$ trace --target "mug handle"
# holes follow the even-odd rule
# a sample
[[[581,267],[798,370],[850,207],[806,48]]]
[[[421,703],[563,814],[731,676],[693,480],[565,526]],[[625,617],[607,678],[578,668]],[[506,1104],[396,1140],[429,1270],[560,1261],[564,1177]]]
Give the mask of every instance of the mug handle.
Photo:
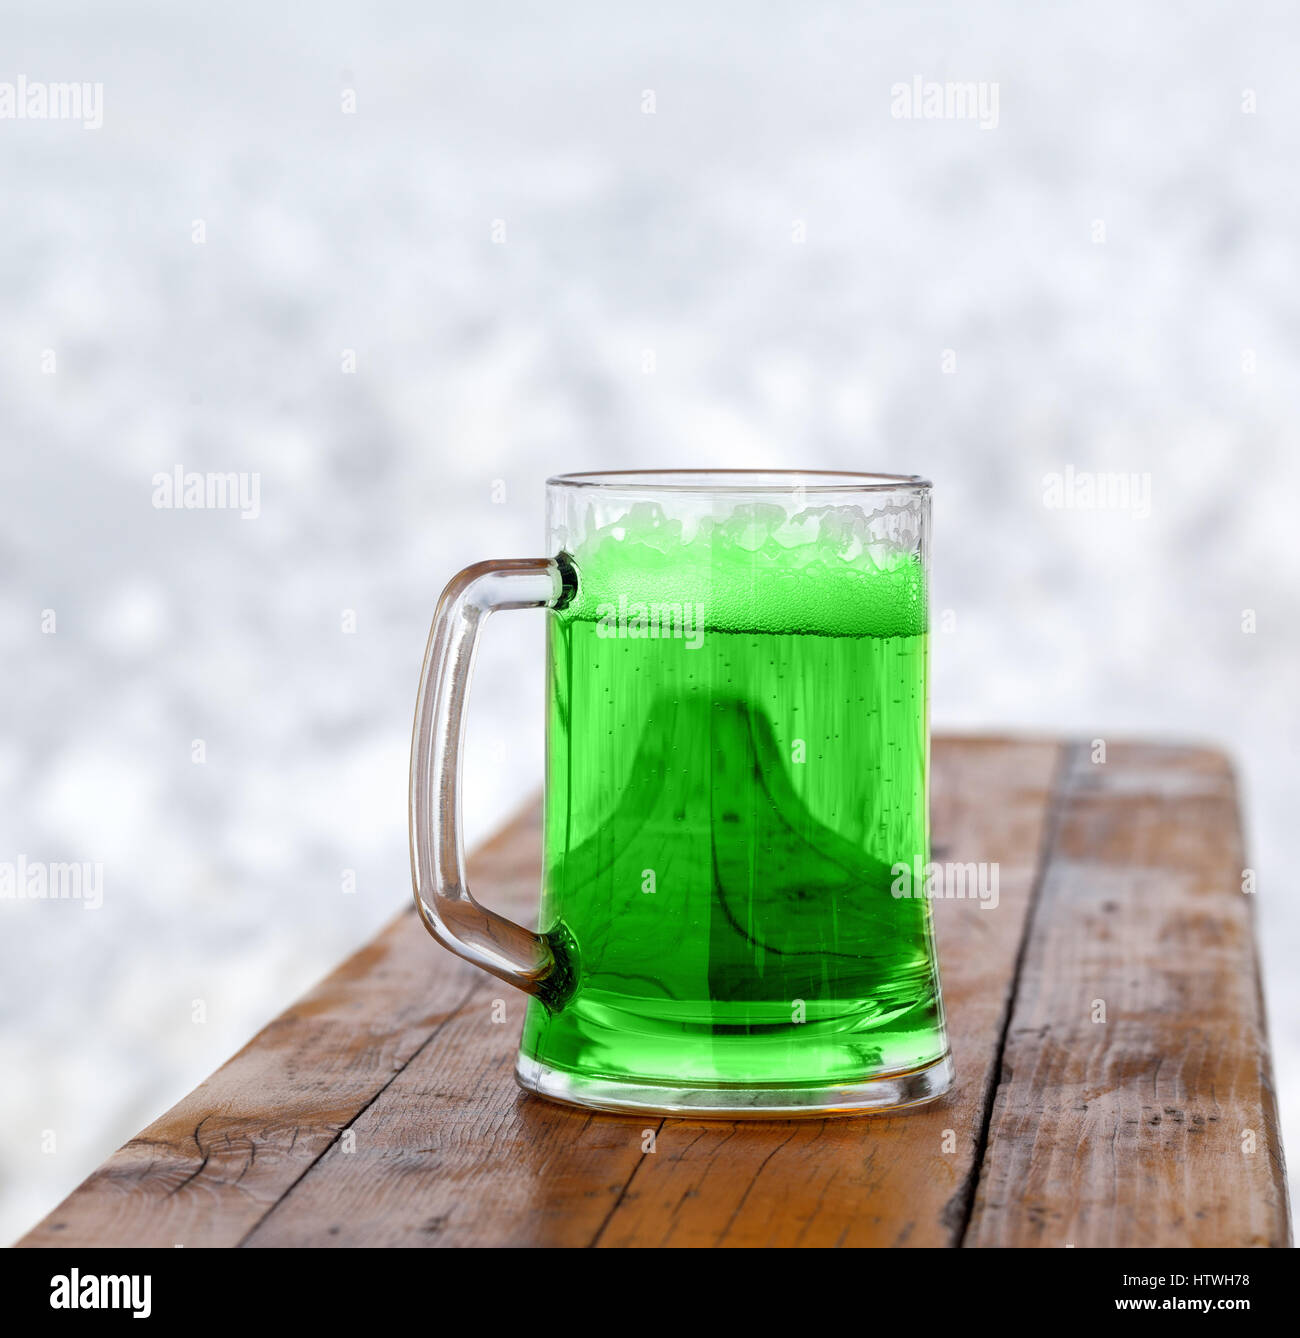
[[[421,920],[431,935],[452,952],[530,994],[554,995],[565,973],[547,939],[477,904],[466,884],[460,806],[461,764],[469,683],[481,625],[497,610],[558,606],[566,596],[564,569],[556,561],[544,558],[491,560],[468,567],[448,582],[436,609],[422,667],[412,738],[409,825],[414,898]]]

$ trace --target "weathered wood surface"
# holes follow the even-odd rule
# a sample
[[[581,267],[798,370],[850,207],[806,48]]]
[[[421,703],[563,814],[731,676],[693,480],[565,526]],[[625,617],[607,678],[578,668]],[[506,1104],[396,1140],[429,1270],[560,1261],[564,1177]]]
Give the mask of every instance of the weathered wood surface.
[[[1000,864],[999,903],[986,911],[973,901],[934,902],[942,981],[957,1074],[955,1089],[946,1099],[899,1115],[743,1127],[738,1123],[668,1121],[658,1136],[656,1154],[644,1157],[598,1242],[605,1245],[949,1245],[958,1242],[965,1225],[1019,948],[1027,917],[1060,749],[1053,743],[1001,744],[953,740],[936,743],[933,773],[934,860]]]
[[[1232,770],[1217,751],[1132,745],[1111,746],[1102,765],[1085,748],[1072,749],[1059,792],[1057,820],[1016,996],[967,1245],[979,1246],[1282,1245],[1289,1240],[1285,1180],[1254,943],[1250,895],[1243,892],[1244,857]]]
[[[120,1150],[19,1244],[235,1245],[242,1241],[341,1137],[362,1112],[423,1048],[436,1044],[440,1033],[493,980],[436,947],[411,910],[398,918],[178,1104]],[[506,908],[520,912],[537,895],[536,810],[511,824],[478,852],[472,868],[482,886],[492,886]]]
[[[686,1245],[1283,1244],[1289,1238],[1284,1185],[1232,779],[1220,755],[1186,748],[1113,747],[1104,766],[1055,741],[936,739],[933,778],[935,860],[999,864],[999,907],[936,901],[940,959],[958,1076],[949,1097],[901,1116],[771,1123],[666,1120],[586,1114],[521,1094],[511,1079],[523,998],[432,944],[412,912],[403,915],[168,1113],[125,1146],[19,1243],[25,1245]],[[538,818],[534,809],[505,828],[471,861],[471,880],[487,901],[520,920],[532,914],[538,887]],[[1106,1022],[1091,1021],[1096,999],[1106,1003]]]

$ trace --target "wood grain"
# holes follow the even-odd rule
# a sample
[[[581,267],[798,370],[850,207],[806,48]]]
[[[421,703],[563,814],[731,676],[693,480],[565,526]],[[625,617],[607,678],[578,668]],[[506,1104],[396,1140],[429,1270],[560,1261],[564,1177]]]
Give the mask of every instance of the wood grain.
[[[941,967],[958,1075],[948,1098],[899,1116],[771,1123],[683,1121],[587,1114],[523,1095],[511,1079],[524,998],[432,944],[413,913],[404,914],[174,1108],[119,1151],[23,1240],[22,1245],[908,1245],[1285,1244],[1289,1230],[1278,1136],[1232,778],[1215,752],[1136,745],[1113,747],[1104,767],[1055,740],[936,739],[933,771],[934,859],[999,865],[999,907],[935,902]],[[486,901],[519,920],[532,919],[539,880],[538,811],[518,817],[471,860],[471,877]],[[1094,999],[1106,1002],[1106,1023],[1091,1022]],[[1255,1152],[1243,1152],[1243,1131],[1255,1131]]]
[[[1252,898],[1242,893],[1243,855],[1231,768],[1221,754],[1209,750],[1133,744],[1109,747],[1103,764],[1082,746],[1071,751],[1045,878],[1024,957],[967,1243],[973,1246],[1135,1246],[1284,1245],[1290,1240],[1285,1181],[1252,926]]]
[[[969,900],[934,902],[942,981],[957,1072],[955,1091],[939,1102],[891,1117],[752,1125],[669,1121],[659,1136],[657,1153],[644,1158],[599,1241],[600,1245],[953,1245],[964,1229],[989,1097],[996,1071],[1014,972],[1045,832],[1052,781],[1060,753],[1056,743],[936,740],[932,781],[934,860],[1000,864],[999,904],[990,911]]]
[[[411,908],[270,1025],[207,1080],[115,1154],[17,1244],[24,1245],[230,1246],[238,1244],[335,1142],[385,1086],[466,1007],[488,977],[433,945]],[[527,915],[537,896],[536,848],[539,810],[536,804],[509,824],[477,853],[470,867],[506,912]]]
[[[1053,743],[994,744],[969,739],[937,743],[934,788],[936,859],[1001,862],[1000,905],[986,912],[970,901],[936,906],[941,957],[959,1074],[956,1096],[902,1116],[807,1122],[697,1122],[586,1115],[515,1094],[508,1081],[518,1029],[490,1025],[488,990],[478,1006],[462,1011],[357,1120],[355,1152],[332,1149],[321,1168],[295,1188],[248,1240],[255,1245],[362,1244],[780,1244],[955,1243],[965,1222],[978,1151],[1059,752]],[[412,1130],[419,1128],[422,1142],[412,1149]],[[642,1150],[653,1134],[655,1151]]]

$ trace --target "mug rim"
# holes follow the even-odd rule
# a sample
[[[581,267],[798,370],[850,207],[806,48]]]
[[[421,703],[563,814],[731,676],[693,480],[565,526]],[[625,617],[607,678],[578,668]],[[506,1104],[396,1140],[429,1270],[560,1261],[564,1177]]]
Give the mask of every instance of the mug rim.
[[[676,492],[715,492],[736,491],[770,493],[788,493],[798,486],[806,492],[855,492],[929,491],[933,484],[922,476],[863,471],[772,469],[670,469],[608,470],[582,471],[551,476],[546,481],[548,487],[583,488],[603,488],[616,491]]]

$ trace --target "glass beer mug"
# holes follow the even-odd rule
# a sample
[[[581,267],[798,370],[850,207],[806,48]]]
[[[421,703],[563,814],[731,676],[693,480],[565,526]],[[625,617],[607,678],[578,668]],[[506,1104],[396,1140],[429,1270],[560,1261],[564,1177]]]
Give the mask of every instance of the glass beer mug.
[[[425,926],[442,945],[530,994],[515,1076],[525,1089],[556,1100],[605,1110],[734,1118],[842,1114],[908,1105],[942,1095],[953,1079],[923,870],[928,854],[928,483],[916,477],[863,474],[682,470],[561,475],[548,481],[548,558],[480,562],[450,581],[434,618],[419,689],[412,750],[410,822],[415,899]],[[548,699],[540,932],[534,933],[480,906],[466,885],[460,830],[460,762],[468,684],[479,627],[492,611],[546,607]]]

